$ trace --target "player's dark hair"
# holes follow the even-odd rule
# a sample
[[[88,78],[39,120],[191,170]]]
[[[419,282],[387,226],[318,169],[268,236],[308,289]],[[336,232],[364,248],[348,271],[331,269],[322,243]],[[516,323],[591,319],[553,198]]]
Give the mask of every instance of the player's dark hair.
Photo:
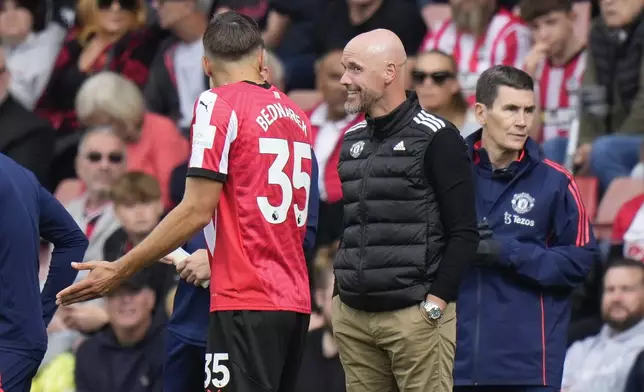
[[[498,91],[499,87],[504,86],[519,90],[527,90],[534,91],[534,82],[531,76],[526,72],[511,66],[501,65],[497,65],[485,70],[480,76],[477,82],[476,89],[476,101],[486,106],[491,107],[498,96]]]
[[[251,18],[245,15],[233,11],[229,11],[215,15],[209,23],[203,37],[203,44],[205,53],[214,59],[226,61],[237,61],[256,50],[264,47],[264,43],[262,37],[261,32],[256,22]]]
[[[559,11],[570,12],[573,8],[572,0],[521,0],[519,7],[520,7],[520,15],[523,20],[527,22],[531,22],[540,17],[553,12]]]
[[[141,172],[128,172],[119,178],[112,187],[110,194],[112,202],[116,205],[129,206],[157,201],[161,199],[161,191],[159,183],[156,178],[148,174]]]

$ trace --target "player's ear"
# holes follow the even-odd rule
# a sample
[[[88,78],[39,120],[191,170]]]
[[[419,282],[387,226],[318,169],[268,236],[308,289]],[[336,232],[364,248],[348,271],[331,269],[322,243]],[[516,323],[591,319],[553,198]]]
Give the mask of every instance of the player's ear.
[[[474,113],[478,123],[483,126],[485,126],[487,122],[487,108],[484,104],[477,102],[474,107]]]
[[[212,73],[210,69],[210,66],[208,58],[205,56],[203,56],[202,59],[202,66],[205,74],[210,78],[212,77]]]
[[[266,49],[262,48],[259,52],[259,56],[258,61],[260,68],[259,70],[261,74],[265,69],[269,68],[268,67]]]

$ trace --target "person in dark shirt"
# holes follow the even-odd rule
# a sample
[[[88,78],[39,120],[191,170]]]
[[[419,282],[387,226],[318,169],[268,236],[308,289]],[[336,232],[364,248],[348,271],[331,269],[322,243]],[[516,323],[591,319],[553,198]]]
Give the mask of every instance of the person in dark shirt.
[[[165,346],[165,318],[160,315],[164,312],[153,312],[157,301],[152,285],[154,278],[149,269],[135,274],[106,297],[106,307],[109,317],[109,325],[81,344],[76,354],[75,381],[77,392],[110,392],[114,391],[141,392],[163,392],[162,382],[163,356]]]
[[[81,261],[88,246],[86,237],[64,207],[47,191],[39,183],[34,175],[3,154],[0,154],[0,343],[0,392],[29,391],[31,382],[44,356],[47,346],[47,327],[56,311],[56,293],[73,282],[78,272],[69,266],[72,261]],[[54,244],[47,280],[41,293],[39,275],[40,237]]]
[[[316,287],[314,299],[321,310],[324,321],[323,326],[309,331],[306,341],[296,391],[317,392],[342,392],[346,390],[344,373],[332,331],[332,314],[331,310],[334,278],[332,267],[332,261],[336,250],[331,250],[325,259],[318,258],[316,262]]]
[[[417,7],[413,2],[397,0],[339,0],[329,4],[316,22],[314,30],[315,48],[317,54],[321,55],[335,49],[341,49],[356,35],[380,28],[391,30],[400,38],[408,55],[413,57],[419,49],[427,30],[426,26]]]

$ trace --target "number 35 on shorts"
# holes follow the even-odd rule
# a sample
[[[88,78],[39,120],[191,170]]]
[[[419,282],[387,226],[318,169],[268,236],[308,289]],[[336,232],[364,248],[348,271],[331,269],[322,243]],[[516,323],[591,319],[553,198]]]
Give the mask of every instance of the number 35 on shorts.
[[[207,389],[211,386],[218,388],[223,388],[227,386],[230,381],[231,376],[230,371],[225,362],[228,361],[229,357],[228,353],[207,353],[205,357],[205,377],[204,388]]]

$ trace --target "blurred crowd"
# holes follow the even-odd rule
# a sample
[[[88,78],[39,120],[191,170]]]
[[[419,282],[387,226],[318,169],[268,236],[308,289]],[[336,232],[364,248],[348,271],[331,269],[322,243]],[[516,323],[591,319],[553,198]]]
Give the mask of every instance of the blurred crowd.
[[[342,228],[341,187],[336,168],[342,135],[364,117],[345,113],[346,90],[339,82],[345,70],[340,62],[343,47],[354,35],[378,28],[390,29],[400,37],[407,51],[408,88],[415,91],[423,108],[454,123],[465,137],[479,128],[471,109],[477,76],[492,65],[505,64],[523,68],[536,79],[541,117],[531,134],[551,160],[565,165],[575,174],[605,257],[575,294],[563,387],[565,391],[596,390],[588,385],[617,385],[626,392],[644,383],[644,275],[604,271],[607,261],[618,259],[644,260],[644,90],[644,0],[567,1],[563,0],[206,0],[0,0],[0,151],[35,173],[39,180],[63,202],[91,242],[84,260],[116,260],[143,239],[181,198],[190,151],[189,136],[195,98],[210,86],[202,68],[202,37],[211,14],[233,9],[253,17],[262,29],[268,53],[264,71],[267,81],[288,93],[309,115],[314,129],[314,149],[319,164],[320,216],[316,248],[308,254],[315,305],[298,391],[344,392],[344,375],[330,330],[330,305],[333,288],[332,262]],[[138,390],[120,392],[160,391],[164,346],[164,325],[172,311],[173,295],[178,277],[173,267],[160,263],[106,298],[59,309],[49,328],[49,349],[32,387],[33,392],[105,391],[101,379],[138,378]],[[45,281],[52,247],[41,243],[41,282]]]

